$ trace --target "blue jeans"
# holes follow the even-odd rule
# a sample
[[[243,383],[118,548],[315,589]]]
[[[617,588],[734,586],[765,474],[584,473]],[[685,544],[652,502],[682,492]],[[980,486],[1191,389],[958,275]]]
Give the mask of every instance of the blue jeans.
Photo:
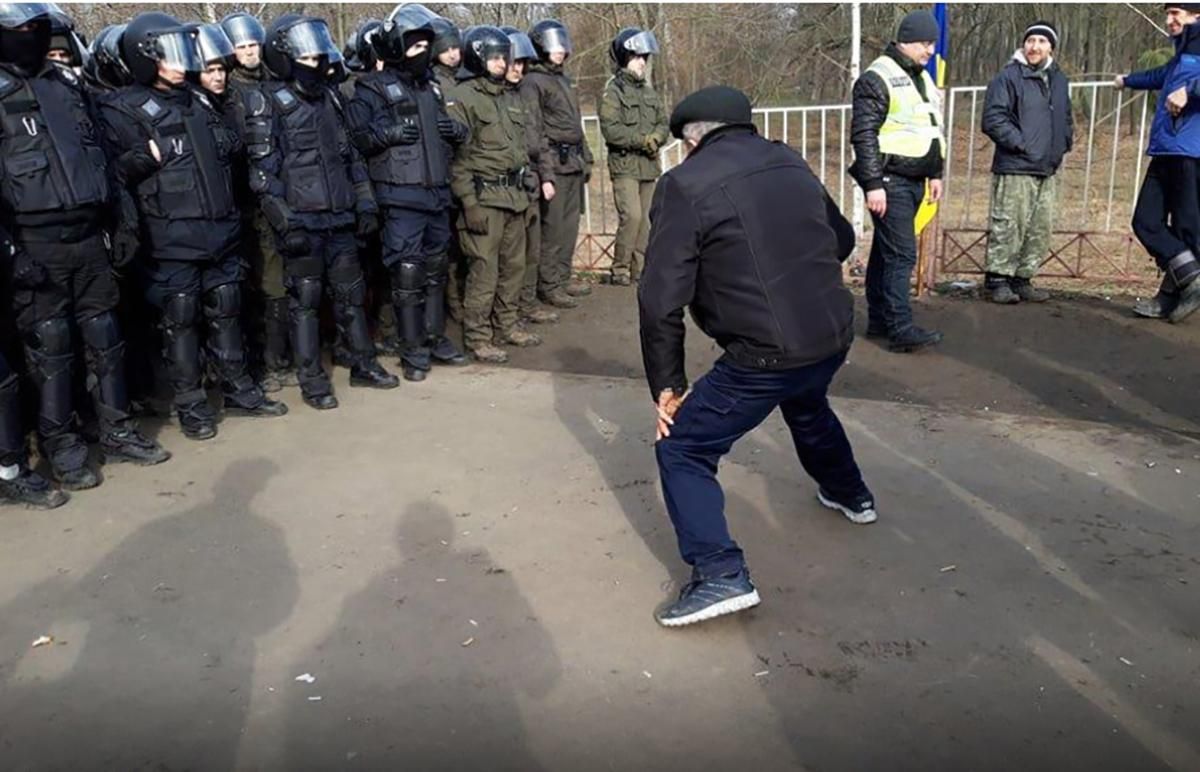
[[[910,301],[912,275],[917,261],[917,247],[914,222],[916,213],[924,197],[925,181],[893,175],[884,177],[884,186],[887,196],[887,209],[883,219],[872,213],[874,232],[867,268],[865,285],[868,308],[869,328],[894,336],[914,325]]]
[[[666,506],[677,535],[681,557],[693,567],[696,578],[705,579],[737,572],[744,566],[743,552],[730,536],[724,513],[724,496],[716,475],[719,461],[737,440],[763,422],[778,406],[791,433],[801,465],[826,493],[840,501],[853,502],[869,494],[842,426],[827,400],[828,386],[847,356],[844,352],[821,362],[800,368],[776,371],[745,368],[722,360],[694,384],[694,389],[677,412],[670,436],[656,443],[656,453]]]

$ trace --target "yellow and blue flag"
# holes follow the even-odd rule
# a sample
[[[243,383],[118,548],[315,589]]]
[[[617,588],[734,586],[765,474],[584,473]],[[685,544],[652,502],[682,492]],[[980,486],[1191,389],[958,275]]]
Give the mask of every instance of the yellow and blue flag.
[[[938,89],[944,89],[946,85],[947,61],[949,50],[949,25],[947,3],[934,3],[933,14],[939,25],[939,35],[937,40],[934,54],[926,65],[926,68]],[[929,202],[927,196],[917,211],[915,222],[915,232],[919,235],[937,214],[938,204]]]

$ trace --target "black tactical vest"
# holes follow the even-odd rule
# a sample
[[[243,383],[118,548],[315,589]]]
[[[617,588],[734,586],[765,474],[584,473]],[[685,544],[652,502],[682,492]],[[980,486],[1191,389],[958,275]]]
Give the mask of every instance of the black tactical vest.
[[[73,73],[53,67],[33,78],[27,79],[0,68],[0,155],[4,168],[0,180],[0,193],[7,209],[17,216],[71,210],[89,206],[103,206],[109,198],[105,155],[85,103],[85,96]]]
[[[325,90],[321,97],[313,100],[305,99],[287,85],[275,84],[269,89],[274,110],[284,131],[277,137],[283,157],[280,179],[286,187],[286,202],[293,211],[313,213],[354,211],[356,197],[349,169],[350,146],[339,104],[331,90]]]
[[[419,88],[404,82],[394,71],[385,70],[362,77],[359,83],[380,95],[389,107],[388,126],[416,122],[420,131],[420,140],[413,144],[392,146],[386,151],[368,159],[368,170],[373,184],[416,185],[428,187],[448,186],[450,181],[450,149],[440,137],[437,124],[438,115],[445,111],[443,96],[438,85],[433,82]]]
[[[136,187],[142,215],[162,219],[194,219],[215,220],[230,218],[236,212],[230,151],[221,117],[211,106],[201,103],[206,97],[194,94],[187,105],[162,97],[149,88],[133,87],[123,91],[109,103],[136,122],[157,145],[162,156],[161,168]]]

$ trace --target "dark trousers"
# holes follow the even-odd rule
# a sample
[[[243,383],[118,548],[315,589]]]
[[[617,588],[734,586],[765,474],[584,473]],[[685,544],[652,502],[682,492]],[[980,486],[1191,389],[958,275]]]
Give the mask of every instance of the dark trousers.
[[[730,536],[724,512],[724,496],[716,475],[719,461],[741,437],[755,428],[778,406],[790,430],[802,467],[827,493],[840,501],[855,501],[869,494],[842,426],[826,400],[829,383],[846,358],[845,352],[815,364],[788,370],[754,370],[719,360],[710,372],[698,380],[677,413],[671,435],[656,443],[656,453],[666,503],[684,561],[693,566],[695,577],[703,579],[737,572],[744,564],[742,551]]]
[[[925,185],[924,180],[891,175],[883,178],[887,199],[886,215],[881,218],[873,214],[874,231],[866,275],[865,285],[870,328],[896,335],[906,330],[914,324],[910,301],[912,276],[917,260],[917,246],[914,221],[916,212],[923,200]]]
[[[1169,261],[1186,250],[1191,250],[1200,258],[1200,192],[1198,188],[1197,159],[1173,156],[1167,157],[1159,156],[1151,159],[1139,193],[1133,217],[1132,228],[1137,238],[1155,260],[1160,269],[1166,270]]]

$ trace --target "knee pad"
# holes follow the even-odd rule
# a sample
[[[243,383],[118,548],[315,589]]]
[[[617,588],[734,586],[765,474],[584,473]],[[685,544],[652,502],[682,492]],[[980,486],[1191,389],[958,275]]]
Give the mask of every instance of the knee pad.
[[[299,308],[314,311],[320,308],[322,289],[321,281],[316,278],[305,277],[293,280],[291,289]]]
[[[199,310],[198,298],[194,294],[184,293],[178,293],[169,297],[163,307],[162,314],[163,326],[170,330],[189,328],[194,326],[198,320]]]
[[[345,306],[361,306],[365,304],[366,296],[366,285],[364,279],[360,276],[351,282],[333,282],[332,288],[335,304]]]
[[[419,295],[423,292],[426,281],[426,267],[423,263],[410,259],[405,259],[393,266],[391,272],[393,301],[400,305],[415,303]]]
[[[36,355],[49,357],[69,355],[72,351],[70,323],[65,317],[57,317],[41,321],[28,330],[24,337],[26,348]]]
[[[217,286],[205,293],[203,299],[204,314],[210,318],[229,318],[238,316],[241,308],[241,293],[239,285],[235,283],[228,283]]]
[[[122,343],[118,321],[114,312],[108,311],[89,318],[80,324],[80,332],[86,346],[92,349],[105,350]]]

